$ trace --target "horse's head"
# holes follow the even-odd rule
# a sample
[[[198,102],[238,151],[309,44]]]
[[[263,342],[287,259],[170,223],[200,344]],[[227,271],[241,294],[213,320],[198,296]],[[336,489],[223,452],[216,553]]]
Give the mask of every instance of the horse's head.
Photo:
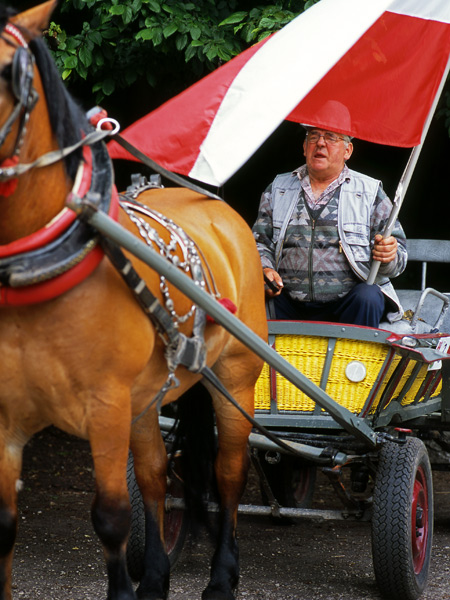
[[[50,1],[15,15],[13,10],[0,7],[0,199],[2,214],[0,229],[0,243],[5,243],[23,236],[42,227],[62,209],[67,191],[71,186],[81,159],[81,150],[75,150],[65,157],[55,158],[51,163],[46,157],[55,150],[71,148],[77,144],[86,129],[86,121],[84,113],[67,92],[41,34],[47,26],[57,0]],[[36,197],[47,198],[45,204],[36,202]]]
[[[46,3],[19,14],[11,15],[8,9],[3,8],[0,17],[1,36],[0,43],[0,159],[9,161],[13,160],[18,156],[29,117],[38,98],[35,79],[39,77],[34,64],[34,57],[29,47],[31,40],[41,35],[42,29],[46,27],[57,0],[51,0]]]

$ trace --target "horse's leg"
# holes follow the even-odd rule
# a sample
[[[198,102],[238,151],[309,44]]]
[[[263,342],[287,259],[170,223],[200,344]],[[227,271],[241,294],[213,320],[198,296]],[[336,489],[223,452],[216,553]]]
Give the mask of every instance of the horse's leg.
[[[112,406],[99,399],[97,411],[92,410],[88,431],[94,465],[96,482],[96,491],[91,513],[94,528],[103,546],[108,576],[108,600],[136,600],[126,566],[126,545],[129,533],[131,512],[126,480],[126,471],[128,455],[130,424],[130,412],[129,391],[122,391],[125,399],[128,395],[128,402],[118,402]],[[117,399],[120,393],[120,384],[118,384],[113,392]]]
[[[0,446],[0,560],[0,600],[11,600],[11,578],[13,551],[16,536],[17,526],[17,487],[19,482],[22,460],[22,446],[13,445],[6,442],[2,431],[1,433]]]
[[[147,600],[165,600],[168,596],[170,564],[163,542],[164,502],[165,502],[167,471],[167,456],[165,446],[160,431],[156,410],[151,410],[133,426],[132,432],[131,447],[133,454],[135,474],[143,499],[145,515],[145,536],[144,573],[137,590],[137,598]]]
[[[220,501],[220,525],[216,548],[211,565],[211,574],[209,583],[202,595],[202,600],[235,600],[234,591],[237,587],[239,576],[239,558],[236,534],[237,511],[239,502],[245,487],[249,463],[248,448],[248,438],[252,425],[220,394],[208,385],[214,403],[219,441],[218,453],[215,464],[215,470]],[[216,373],[233,396],[246,411],[253,415],[255,374],[259,370],[260,361],[256,356],[243,351],[222,361],[215,369]]]

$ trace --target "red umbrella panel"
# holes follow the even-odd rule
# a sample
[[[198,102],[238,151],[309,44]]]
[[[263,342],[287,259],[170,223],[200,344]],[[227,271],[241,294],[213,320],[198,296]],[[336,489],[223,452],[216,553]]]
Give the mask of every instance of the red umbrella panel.
[[[242,166],[285,119],[329,129],[380,144],[413,148],[421,143],[426,122],[445,74],[450,53],[450,2],[446,0],[376,0],[321,0],[271,37],[247,50],[125,130],[123,137],[165,168],[209,184],[221,186]],[[112,158],[132,158],[118,143],[112,142],[109,147]]]

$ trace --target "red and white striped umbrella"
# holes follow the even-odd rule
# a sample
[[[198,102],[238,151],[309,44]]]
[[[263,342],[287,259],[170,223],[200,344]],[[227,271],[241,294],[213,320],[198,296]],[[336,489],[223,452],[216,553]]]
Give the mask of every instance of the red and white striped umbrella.
[[[427,117],[447,68],[450,51],[450,0],[321,0],[271,37],[255,45],[126,129],[123,137],[165,168],[212,185],[222,185],[246,162],[279,125],[285,119],[329,129],[377,143],[403,147],[420,145]],[[130,158],[129,154],[113,141],[109,150],[113,158]]]

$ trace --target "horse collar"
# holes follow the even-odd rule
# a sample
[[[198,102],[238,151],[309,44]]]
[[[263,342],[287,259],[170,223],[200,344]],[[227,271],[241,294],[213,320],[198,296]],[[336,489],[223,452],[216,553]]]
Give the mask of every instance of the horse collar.
[[[104,254],[98,241],[98,234],[90,227],[76,218],[76,213],[65,207],[54,219],[43,228],[31,235],[6,245],[0,246],[0,305],[20,305],[33,304],[55,298],[83,281],[100,263]],[[83,197],[89,194],[99,199],[99,208],[108,213],[112,218],[117,219],[118,211],[118,195],[113,182],[112,166],[105,145],[96,143],[93,147],[84,147],[84,162],[80,167],[72,192]]]

